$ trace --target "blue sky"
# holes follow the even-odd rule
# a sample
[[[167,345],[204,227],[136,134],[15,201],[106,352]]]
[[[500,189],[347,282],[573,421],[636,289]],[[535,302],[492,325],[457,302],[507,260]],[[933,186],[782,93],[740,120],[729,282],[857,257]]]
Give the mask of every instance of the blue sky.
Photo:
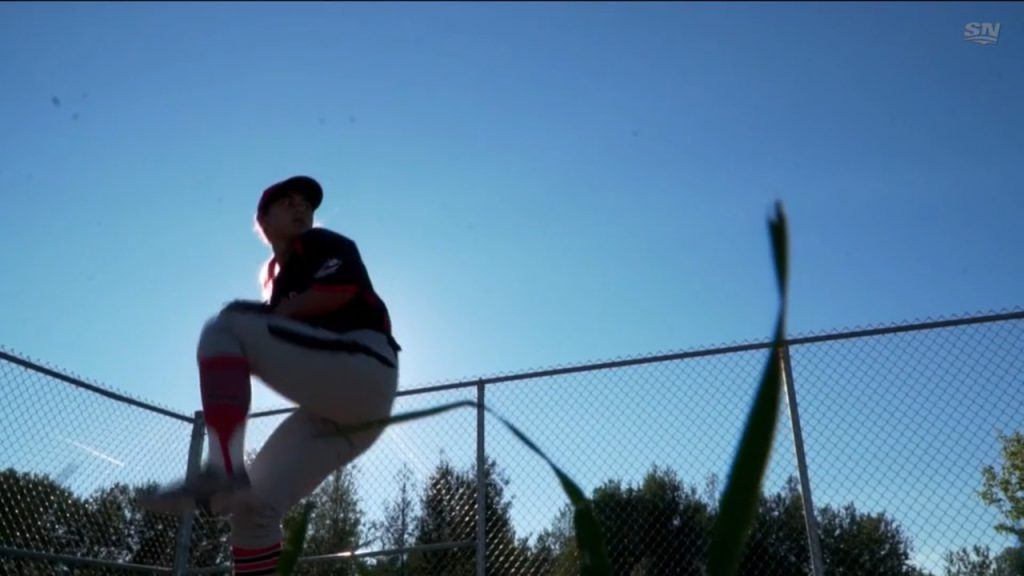
[[[1024,284],[1019,235],[1022,209],[1024,7],[1011,3],[782,4],[468,3],[379,4],[339,3],[85,4],[7,3],[0,5],[0,184],[6,202],[0,214],[0,257],[6,272],[0,291],[5,310],[0,346],[186,413],[200,407],[193,354],[201,324],[229,299],[258,297],[257,273],[268,254],[251,229],[254,206],[264,186],[295,173],[315,176],[327,190],[318,221],[357,240],[375,284],[391,308],[403,352],[402,388],[545,366],[766,338],[777,303],[765,224],[772,202],[783,200],[792,225],[791,332],[798,333],[1019,307]],[[1001,22],[999,43],[985,47],[964,41],[964,25],[976,21]],[[280,406],[281,398],[259,386],[254,400],[258,407]]]

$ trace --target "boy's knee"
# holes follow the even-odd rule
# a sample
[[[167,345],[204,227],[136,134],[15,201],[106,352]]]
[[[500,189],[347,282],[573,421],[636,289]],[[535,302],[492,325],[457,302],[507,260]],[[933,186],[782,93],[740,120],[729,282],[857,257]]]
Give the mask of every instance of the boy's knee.
[[[239,352],[240,347],[230,328],[228,313],[223,311],[217,315],[210,318],[205,322],[201,330],[197,347],[197,356],[200,358],[234,354]]]

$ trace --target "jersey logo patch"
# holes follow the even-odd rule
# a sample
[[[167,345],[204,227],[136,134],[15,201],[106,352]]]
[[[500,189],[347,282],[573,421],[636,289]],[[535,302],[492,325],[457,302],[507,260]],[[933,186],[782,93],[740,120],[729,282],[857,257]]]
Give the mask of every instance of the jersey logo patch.
[[[333,273],[339,269],[342,263],[342,259],[332,258],[326,261],[319,270],[315,273],[314,278],[323,278]]]

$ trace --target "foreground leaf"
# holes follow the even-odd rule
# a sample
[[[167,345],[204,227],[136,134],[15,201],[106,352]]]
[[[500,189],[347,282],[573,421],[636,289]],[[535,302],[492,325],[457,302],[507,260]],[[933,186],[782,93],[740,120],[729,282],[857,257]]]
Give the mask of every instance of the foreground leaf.
[[[769,460],[776,424],[782,380],[781,368],[777,354],[784,342],[788,281],[788,241],[785,217],[781,205],[776,205],[776,214],[769,224],[776,274],[782,303],[776,321],[772,345],[755,399],[748,418],[720,505],[713,530],[709,556],[709,575],[714,576],[732,576],[737,572],[746,539],[755,517],[763,478]]]
[[[290,576],[294,571],[302,552],[307,534],[311,515],[315,504],[311,501],[306,501],[299,514],[295,527],[289,533],[281,554],[277,569],[277,573],[282,576]]]

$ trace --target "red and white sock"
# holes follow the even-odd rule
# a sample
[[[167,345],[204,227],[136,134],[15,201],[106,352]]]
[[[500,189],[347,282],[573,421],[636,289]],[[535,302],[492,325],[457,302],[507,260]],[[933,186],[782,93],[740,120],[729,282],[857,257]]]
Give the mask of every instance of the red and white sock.
[[[250,368],[247,360],[240,356],[220,356],[199,359],[199,375],[203,410],[210,440],[208,452],[209,463],[215,469],[233,475],[243,470],[245,429],[251,398]]]
[[[273,575],[276,571],[282,548],[281,543],[279,542],[267,547],[252,549],[232,546],[233,571],[234,575],[256,576]]]

